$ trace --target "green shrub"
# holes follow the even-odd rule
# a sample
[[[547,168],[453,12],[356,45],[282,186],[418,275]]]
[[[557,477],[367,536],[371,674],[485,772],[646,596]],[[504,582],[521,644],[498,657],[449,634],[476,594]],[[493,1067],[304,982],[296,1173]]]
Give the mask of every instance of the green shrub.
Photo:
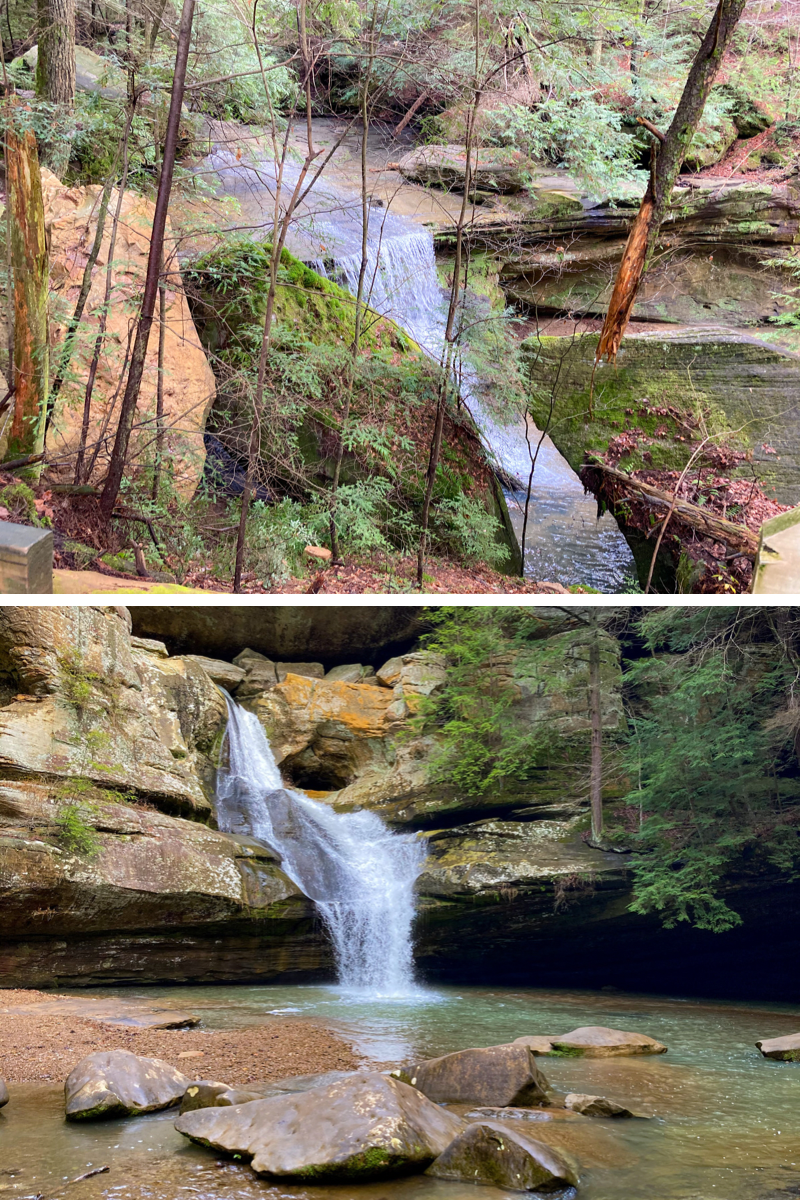
[[[68,851],[88,858],[96,856],[100,847],[96,829],[90,818],[93,810],[89,806],[68,802],[61,806],[56,821],[58,828],[58,842]]]

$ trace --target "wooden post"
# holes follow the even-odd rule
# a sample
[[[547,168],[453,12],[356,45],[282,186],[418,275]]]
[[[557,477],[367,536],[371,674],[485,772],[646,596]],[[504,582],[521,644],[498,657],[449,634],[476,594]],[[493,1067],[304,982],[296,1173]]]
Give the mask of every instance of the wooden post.
[[[43,201],[40,171],[35,137],[31,130],[20,131],[11,128],[7,131],[9,220],[13,281],[15,409],[6,458],[42,454],[49,379],[48,318],[48,256],[45,234]],[[38,479],[41,469],[41,462],[27,467],[24,473],[28,478]]]

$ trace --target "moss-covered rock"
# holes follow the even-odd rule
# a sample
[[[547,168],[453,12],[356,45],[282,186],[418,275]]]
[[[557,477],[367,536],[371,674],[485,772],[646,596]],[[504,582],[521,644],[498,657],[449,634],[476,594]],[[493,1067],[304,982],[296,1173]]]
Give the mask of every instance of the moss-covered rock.
[[[522,346],[531,385],[533,419],[543,424],[550,418],[549,431],[557,447],[577,471],[592,455],[604,455],[614,439],[626,438],[621,466],[628,471],[647,466],[682,469],[697,443],[701,417],[710,431],[748,448],[754,463],[781,503],[800,502],[800,468],[795,433],[800,415],[800,357],[739,333],[692,329],[673,333],[663,330],[625,336],[615,365],[599,364],[592,383],[597,336],[588,334],[577,339],[545,337],[531,339]],[[549,399],[556,366],[558,379],[552,415]]]

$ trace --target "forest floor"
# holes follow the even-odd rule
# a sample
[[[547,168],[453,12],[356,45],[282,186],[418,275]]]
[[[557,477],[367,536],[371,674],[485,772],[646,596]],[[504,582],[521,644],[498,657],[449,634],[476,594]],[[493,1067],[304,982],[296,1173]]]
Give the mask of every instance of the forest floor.
[[[193,1078],[217,1079],[235,1086],[250,1082],[268,1082],[290,1076],[359,1068],[360,1060],[347,1043],[323,1027],[306,1020],[275,1019],[261,1025],[232,1030],[178,1029],[139,1029],[113,1025],[77,1015],[71,998],[63,998],[65,1016],[53,1011],[52,996],[42,992],[14,989],[0,992],[0,1077],[11,1083],[57,1082],[65,1079],[76,1064],[87,1055],[100,1050],[129,1050],[136,1054],[163,1059]],[[36,1013],[37,1001],[42,1004],[42,1014]],[[14,1012],[15,1005],[24,1010]]]

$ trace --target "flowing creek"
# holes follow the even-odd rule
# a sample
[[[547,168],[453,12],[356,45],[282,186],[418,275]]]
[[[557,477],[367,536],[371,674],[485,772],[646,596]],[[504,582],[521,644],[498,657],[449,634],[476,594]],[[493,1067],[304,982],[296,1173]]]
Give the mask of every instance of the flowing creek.
[[[347,1037],[370,1060],[395,1063],[472,1046],[503,1042],[527,1033],[550,1033],[589,1023],[643,1031],[669,1045],[665,1057],[600,1060],[538,1059],[556,1089],[605,1094],[655,1116],[652,1120],[537,1122],[528,1133],[574,1152],[582,1167],[578,1200],[785,1200],[800,1195],[800,1065],[764,1061],[753,1044],[757,1037],[786,1034],[798,1025],[797,1007],[688,1001],[605,993],[442,987],[423,989],[407,1000],[366,1000],[341,988],[317,986],[216,986],[104,990],[93,994],[122,996],[195,1011],[207,1028],[231,1029],[278,1018],[321,1022]],[[82,1125],[64,1123],[61,1088],[43,1085],[11,1086],[11,1102],[0,1114],[0,1192],[12,1197],[70,1197],[74,1200],[385,1200],[510,1200],[521,1193],[416,1178],[371,1185],[312,1188],[258,1181],[246,1167],[189,1144],[173,1130],[174,1113]],[[65,1188],[64,1181],[103,1164],[110,1172]]]
[[[527,534],[525,570],[530,577],[568,585],[585,584],[607,593],[623,590],[626,579],[636,577],[633,557],[622,533],[610,513],[598,518],[596,504],[550,439],[544,438],[536,461]],[[411,215],[391,211],[391,199],[371,207],[368,228],[368,258],[364,295],[374,309],[403,327],[433,358],[440,359],[446,318],[447,297],[438,280],[432,232]],[[361,261],[362,209],[360,193],[351,181],[348,187],[340,170],[335,182],[324,173],[298,210],[286,247],[314,268],[356,294]],[[276,187],[274,163],[252,151],[247,156],[218,145],[205,161],[205,169],[217,179],[224,194],[235,197],[241,206],[241,223],[257,237],[269,231]],[[482,398],[479,378],[468,368],[462,368],[461,390],[492,456],[506,474],[527,483],[531,461],[522,420],[503,421]],[[506,495],[517,538],[521,538],[525,493],[508,490]],[[299,171],[294,161],[286,162],[284,184],[290,195]],[[540,435],[535,429],[531,441],[534,450]]]

